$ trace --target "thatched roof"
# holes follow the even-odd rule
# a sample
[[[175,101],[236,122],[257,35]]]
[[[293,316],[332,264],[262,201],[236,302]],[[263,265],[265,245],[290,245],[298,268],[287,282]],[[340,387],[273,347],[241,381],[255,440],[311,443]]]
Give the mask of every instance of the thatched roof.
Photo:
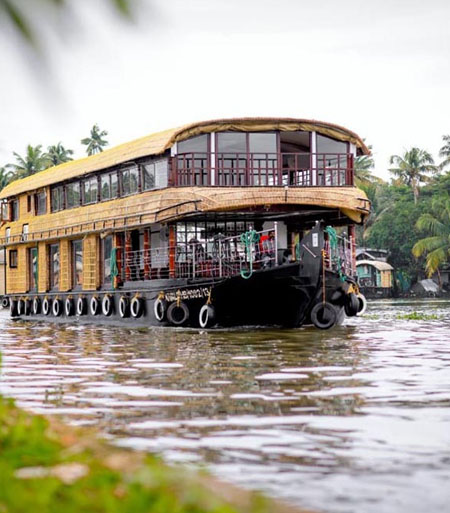
[[[36,174],[13,182],[3,189],[0,193],[0,199],[9,197],[88,174],[95,171],[108,168],[147,156],[156,156],[162,154],[172,146],[175,142],[184,140],[197,135],[220,131],[242,131],[249,132],[274,130],[287,131],[293,131],[297,130],[312,131],[340,140],[353,143],[363,154],[370,154],[369,150],[359,136],[353,132],[337,125],[313,120],[288,118],[237,118],[233,119],[221,119],[194,123],[152,134],[130,142],[122,144],[95,155],[58,165]]]
[[[382,271],[391,271],[394,269],[389,263],[381,261],[371,260],[360,260],[356,262],[357,267],[358,266],[363,265],[367,265],[375,267],[377,270]]]

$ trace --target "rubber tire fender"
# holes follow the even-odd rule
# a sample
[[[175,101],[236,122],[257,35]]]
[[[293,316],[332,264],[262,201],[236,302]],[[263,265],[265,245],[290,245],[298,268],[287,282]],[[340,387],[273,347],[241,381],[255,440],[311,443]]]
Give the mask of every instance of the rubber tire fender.
[[[164,321],[167,315],[168,304],[166,299],[162,298],[157,298],[154,303],[154,314],[157,321],[162,322]]]
[[[175,326],[183,326],[188,322],[190,314],[189,309],[185,302],[181,301],[175,301],[171,303],[167,310],[167,318],[170,323]],[[177,312],[181,313],[180,318],[177,314]]]
[[[142,298],[137,296],[134,296],[131,301],[130,304],[130,312],[132,316],[132,317],[136,318],[140,317],[143,313],[143,311],[144,307]]]
[[[41,302],[39,298],[40,297],[35,297],[33,300],[32,310],[34,315],[38,315],[40,313],[41,309]]]
[[[199,324],[201,328],[209,328],[215,324],[216,318],[216,314],[215,307],[210,304],[206,304],[201,307],[199,314]]]
[[[2,308],[8,308],[10,305],[10,301],[8,297],[3,297],[1,301],[1,304]]]
[[[113,312],[113,306],[114,306],[112,297],[109,294],[105,294],[102,300],[102,311],[103,315],[108,316],[110,316]]]
[[[66,316],[73,316],[75,312],[75,305],[73,300],[71,297],[67,297],[65,300],[64,310]]]
[[[362,315],[366,312],[368,303],[367,304],[367,300],[365,297],[362,293],[359,293],[357,294],[358,304],[359,302],[357,316],[361,316]]]
[[[352,317],[357,315],[359,307],[359,301],[355,293],[351,293],[347,295],[345,304],[344,306],[346,315],[349,317]]]
[[[79,298],[78,296],[76,307],[76,314],[79,316],[85,315],[87,311],[87,302],[85,298],[81,296]]]
[[[335,308],[330,303],[326,302],[324,303],[317,303],[311,311],[311,319],[314,325],[319,329],[325,330],[332,328],[336,324],[337,320],[337,313]],[[325,314],[328,318],[323,318]]]
[[[92,296],[89,305],[91,315],[95,316],[98,315],[100,308],[100,304],[97,296]]]
[[[121,296],[120,300],[119,301],[119,314],[121,318],[125,318],[129,317],[130,313],[130,302],[127,296]]]
[[[42,311],[44,315],[49,315],[51,310],[51,306],[50,301],[47,297],[43,299],[42,306]]]
[[[17,317],[18,313],[17,312],[17,300],[11,300],[10,303],[10,313],[11,317]]]
[[[17,314],[18,316],[22,316],[25,312],[25,300],[22,298],[20,298],[17,302]]]
[[[60,299],[55,298],[52,303],[52,312],[53,316],[58,317],[61,315],[62,311],[62,303]]]

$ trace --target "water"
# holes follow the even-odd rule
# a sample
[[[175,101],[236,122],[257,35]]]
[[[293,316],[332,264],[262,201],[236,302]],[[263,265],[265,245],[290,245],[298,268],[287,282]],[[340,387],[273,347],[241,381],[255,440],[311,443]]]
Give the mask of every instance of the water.
[[[384,301],[371,303],[367,317],[348,320],[344,326],[325,333],[312,328],[295,330],[181,331],[166,329],[136,329],[12,322],[5,311],[0,314],[0,349],[3,354],[3,370],[0,385],[0,393],[15,397],[20,405],[35,412],[60,415],[71,424],[98,426],[107,436],[120,445],[161,453],[168,461],[203,466],[227,480],[286,499],[298,505],[325,512],[396,512],[450,511],[450,301],[429,301],[424,302]],[[425,321],[397,320],[398,315],[413,311],[436,314],[439,319]]]

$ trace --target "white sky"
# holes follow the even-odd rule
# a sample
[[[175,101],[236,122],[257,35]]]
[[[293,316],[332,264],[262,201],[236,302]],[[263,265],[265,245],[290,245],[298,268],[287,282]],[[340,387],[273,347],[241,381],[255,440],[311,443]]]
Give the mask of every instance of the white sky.
[[[221,117],[250,116],[281,116],[313,118],[340,124],[356,132],[374,147],[377,174],[387,178],[388,157],[412,146],[420,146],[436,155],[442,144],[441,135],[450,133],[450,0],[140,0],[136,23],[131,25],[121,20],[104,1],[78,0],[65,19],[57,20],[58,31],[49,26],[46,12],[39,16],[45,35],[44,48],[45,62],[28,53],[10,28],[0,22],[0,165],[13,161],[12,151],[24,154],[27,144],[47,146],[61,141],[82,157],[84,149],[79,143],[95,122],[109,132],[108,140],[113,145],[188,122]]]

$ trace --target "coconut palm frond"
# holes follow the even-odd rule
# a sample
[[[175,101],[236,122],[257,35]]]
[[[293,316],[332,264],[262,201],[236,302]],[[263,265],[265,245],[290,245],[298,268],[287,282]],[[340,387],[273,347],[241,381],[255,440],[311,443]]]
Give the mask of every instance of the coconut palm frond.
[[[441,265],[447,261],[448,253],[445,246],[441,246],[432,251],[427,255],[426,260],[426,265],[425,267],[428,277],[430,277],[438,270]]]
[[[421,256],[426,253],[433,251],[436,249],[445,245],[445,237],[434,236],[432,237],[428,237],[420,240],[413,246],[412,251],[413,255],[417,258]]]

